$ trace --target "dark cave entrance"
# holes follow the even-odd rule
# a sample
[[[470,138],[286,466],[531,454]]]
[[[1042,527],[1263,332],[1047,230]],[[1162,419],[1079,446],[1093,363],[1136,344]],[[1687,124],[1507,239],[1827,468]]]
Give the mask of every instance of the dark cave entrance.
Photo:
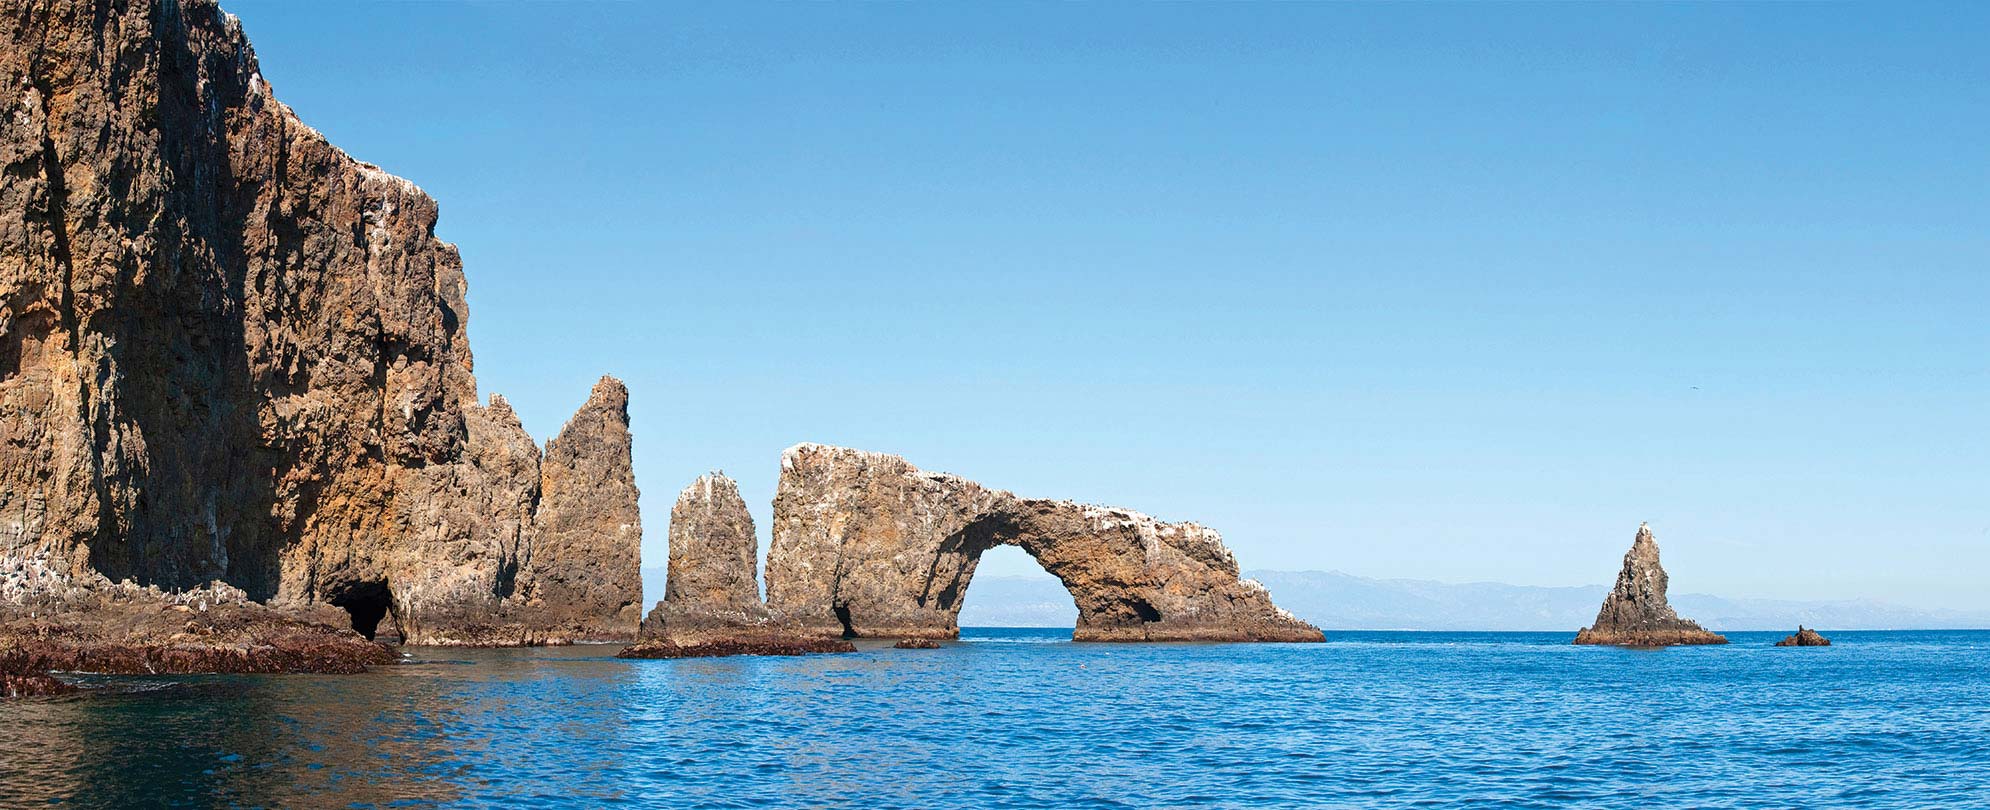
[[[369,640],[389,640],[398,644],[403,638],[397,621],[392,617],[392,599],[390,590],[383,580],[357,583],[341,588],[329,596],[327,602],[343,609],[351,616],[351,628]],[[383,627],[382,620],[387,620]]]
[[[843,639],[853,639],[859,636],[853,629],[850,611],[847,605],[837,604],[833,609],[836,616],[841,625]]]

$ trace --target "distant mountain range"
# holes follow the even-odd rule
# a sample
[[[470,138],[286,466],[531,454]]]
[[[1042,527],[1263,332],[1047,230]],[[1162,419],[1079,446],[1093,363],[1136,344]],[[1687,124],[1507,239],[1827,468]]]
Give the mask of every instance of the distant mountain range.
[[[1608,588],[1603,585],[1560,587],[1524,586],[1495,583],[1454,584],[1423,580],[1367,578],[1339,572],[1258,570],[1244,573],[1268,586],[1278,605],[1327,630],[1574,631],[1591,623]],[[1743,599],[1681,593],[1670,598],[1678,612],[1713,630],[1789,630],[1800,624],[1828,630],[1990,628],[1990,614],[1915,609],[1866,600],[1814,601]],[[974,578],[959,618],[962,626],[1071,627],[1075,623],[1076,607],[1060,583],[1048,577],[984,576]],[[664,592],[664,569],[644,568],[644,586],[651,604]]]

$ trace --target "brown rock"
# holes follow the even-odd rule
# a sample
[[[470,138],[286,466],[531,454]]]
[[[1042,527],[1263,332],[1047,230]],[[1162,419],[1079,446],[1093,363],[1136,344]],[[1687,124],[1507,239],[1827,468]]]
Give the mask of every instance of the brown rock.
[[[76,687],[68,683],[47,675],[22,675],[0,674],[0,698],[12,698],[53,696],[73,693],[78,691]]]
[[[455,247],[436,239],[437,205],[412,184],[345,155],[273,97],[238,23],[209,0],[0,0],[0,322],[0,600],[15,603],[102,575],[178,590],[221,579],[273,604],[338,604],[359,628],[434,643],[539,643],[634,634],[637,526],[619,383],[601,388],[545,460],[500,399],[480,407],[466,335],[466,283]]]
[[[654,639],[641,641],[618,652],[616,657],[628,659],[657,659],[734,656],[738,655],[787,656],[856,652],[854,645],[845,640],[817,638],[787,638],[783,639],[720,640],[685,645]]]
[[[289,611],[250,602],[244,592],[221,583],[174,594],[124,583],[72,588],[58,598],[38,598],[33,604],[0,608],[0,676],[5,676],[8,696],[74,691],[66,684],[46,677],[52,671],[122,674],[200,673],[355,673],[397,660],[394,652],[344,627],[347,615],[326,605]]]
[[[1631,549],[1627,553],[1614,589],[1605,599],[1595,624],[1580,631],[1574,643],[1644,647],[1728,643],[1725,637],[1706,631],[1693,621],[1678,617],[1667,601],[1668,578],[1660,563],[1658,546],[1648,526],[1641,524]]]
[[[757,541],[753,522],[734,481],[716,472],[700,478],[682,491],[672,511],[666,593],[642,624],[641,641],[624,657],[679,657],[742,654],[802,654],[812,652],[843,652],[855,649],[828,634],[813,633],[763,606],[756,577]]]
[[[1813,630],[1805,628],[1800,625],[1796,633],[1777,642],[1775,646],[1781,647],[1804,646],[1831,646],[1831,642],[1820,634]]]
[[[1066,585],[1080,611],[1074,639],[1084,641],[1320,641],[1321,632],[1273,605],[1261,584],[1240,579],[1237,564],[1215,531],[1192,523],[1166,523],[1136,512],[1060,501],[1025,499],[950,475],[922,472],[895,456],[804,443],[785,451],[775,505],[774,537],[768,565],[768,608],[820,636],[956,638],[961,601],[982,552],[999,545],[1019,545]]]
[[[892,646],[896,649],[937,649],[941,647],[940,642],[931,639],[921,638],[901,639]]]
[[[764,626],[771,617],[760,596],[757,577],[757,541],[752,518],[732,479],[715,472],[699,478],[681,492],[671,512],[666,593],[644,622],[643,636],[688,644],[716,637],[735,637],[747,629]]]
[[[523,594],[532,615],[572,640],[632,641],[642,618],[640,568],[641,527],[637,488],[633,476],[626,389],[620,381],[605,376],[595,387],[588,401],[547,447],[541,467],[541,498],[533,517],[533,546],[523,573]]]

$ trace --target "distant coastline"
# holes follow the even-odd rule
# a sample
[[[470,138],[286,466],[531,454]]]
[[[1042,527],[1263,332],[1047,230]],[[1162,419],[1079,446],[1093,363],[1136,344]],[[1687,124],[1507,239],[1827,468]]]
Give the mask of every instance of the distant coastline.
[[[1446,583],[1426,580],[1369,578],[1336,571],[1280,571],[1248,570],[1244,576],[1261,581],[1279,596],[1280,603],[1306,621],[1330,630],[1421,631],[1566,632],[1594,620],[1596,605],[1609,588],[1602,584],[1575,586],[1533,586],[1498,583]],[[1788,631],[1799,624],[1835,630],[1937,630],[1990,628],[1990,615],[1924,609],[1869,600],[1808,601],[1737,598],[1683,592],[1672,597],[1673,604],[1710,627],[1735,631]],[[1053,577],[978,575],[959,616],[962,627],[1072,627],[1077,612],[1069,597]],[[646,599],[663,593],[664,568],[643,568]]]

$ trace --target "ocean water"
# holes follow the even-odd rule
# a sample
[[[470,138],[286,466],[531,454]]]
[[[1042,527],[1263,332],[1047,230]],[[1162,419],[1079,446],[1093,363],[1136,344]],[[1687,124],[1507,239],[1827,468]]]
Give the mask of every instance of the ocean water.
[[[1842,632],[1831,649],[1773,649],[1776,633],[1733,633],[1731,646],[1640,651],[1569,646],[1569,634],[1335,632],[1321,645],[1070,644],[1067,631],[968,629],[962,641],[932,652],[874,647],[843,656],[619,661],[610,647],[503,650],[409,649],[411,663],[360,676],[90,678],[112,694],[0,703],[0,803],[7,806],[526,807],[1139,807],[1460,806],[1626,808],[1671,807],[1990,807],[1990,632]]]

